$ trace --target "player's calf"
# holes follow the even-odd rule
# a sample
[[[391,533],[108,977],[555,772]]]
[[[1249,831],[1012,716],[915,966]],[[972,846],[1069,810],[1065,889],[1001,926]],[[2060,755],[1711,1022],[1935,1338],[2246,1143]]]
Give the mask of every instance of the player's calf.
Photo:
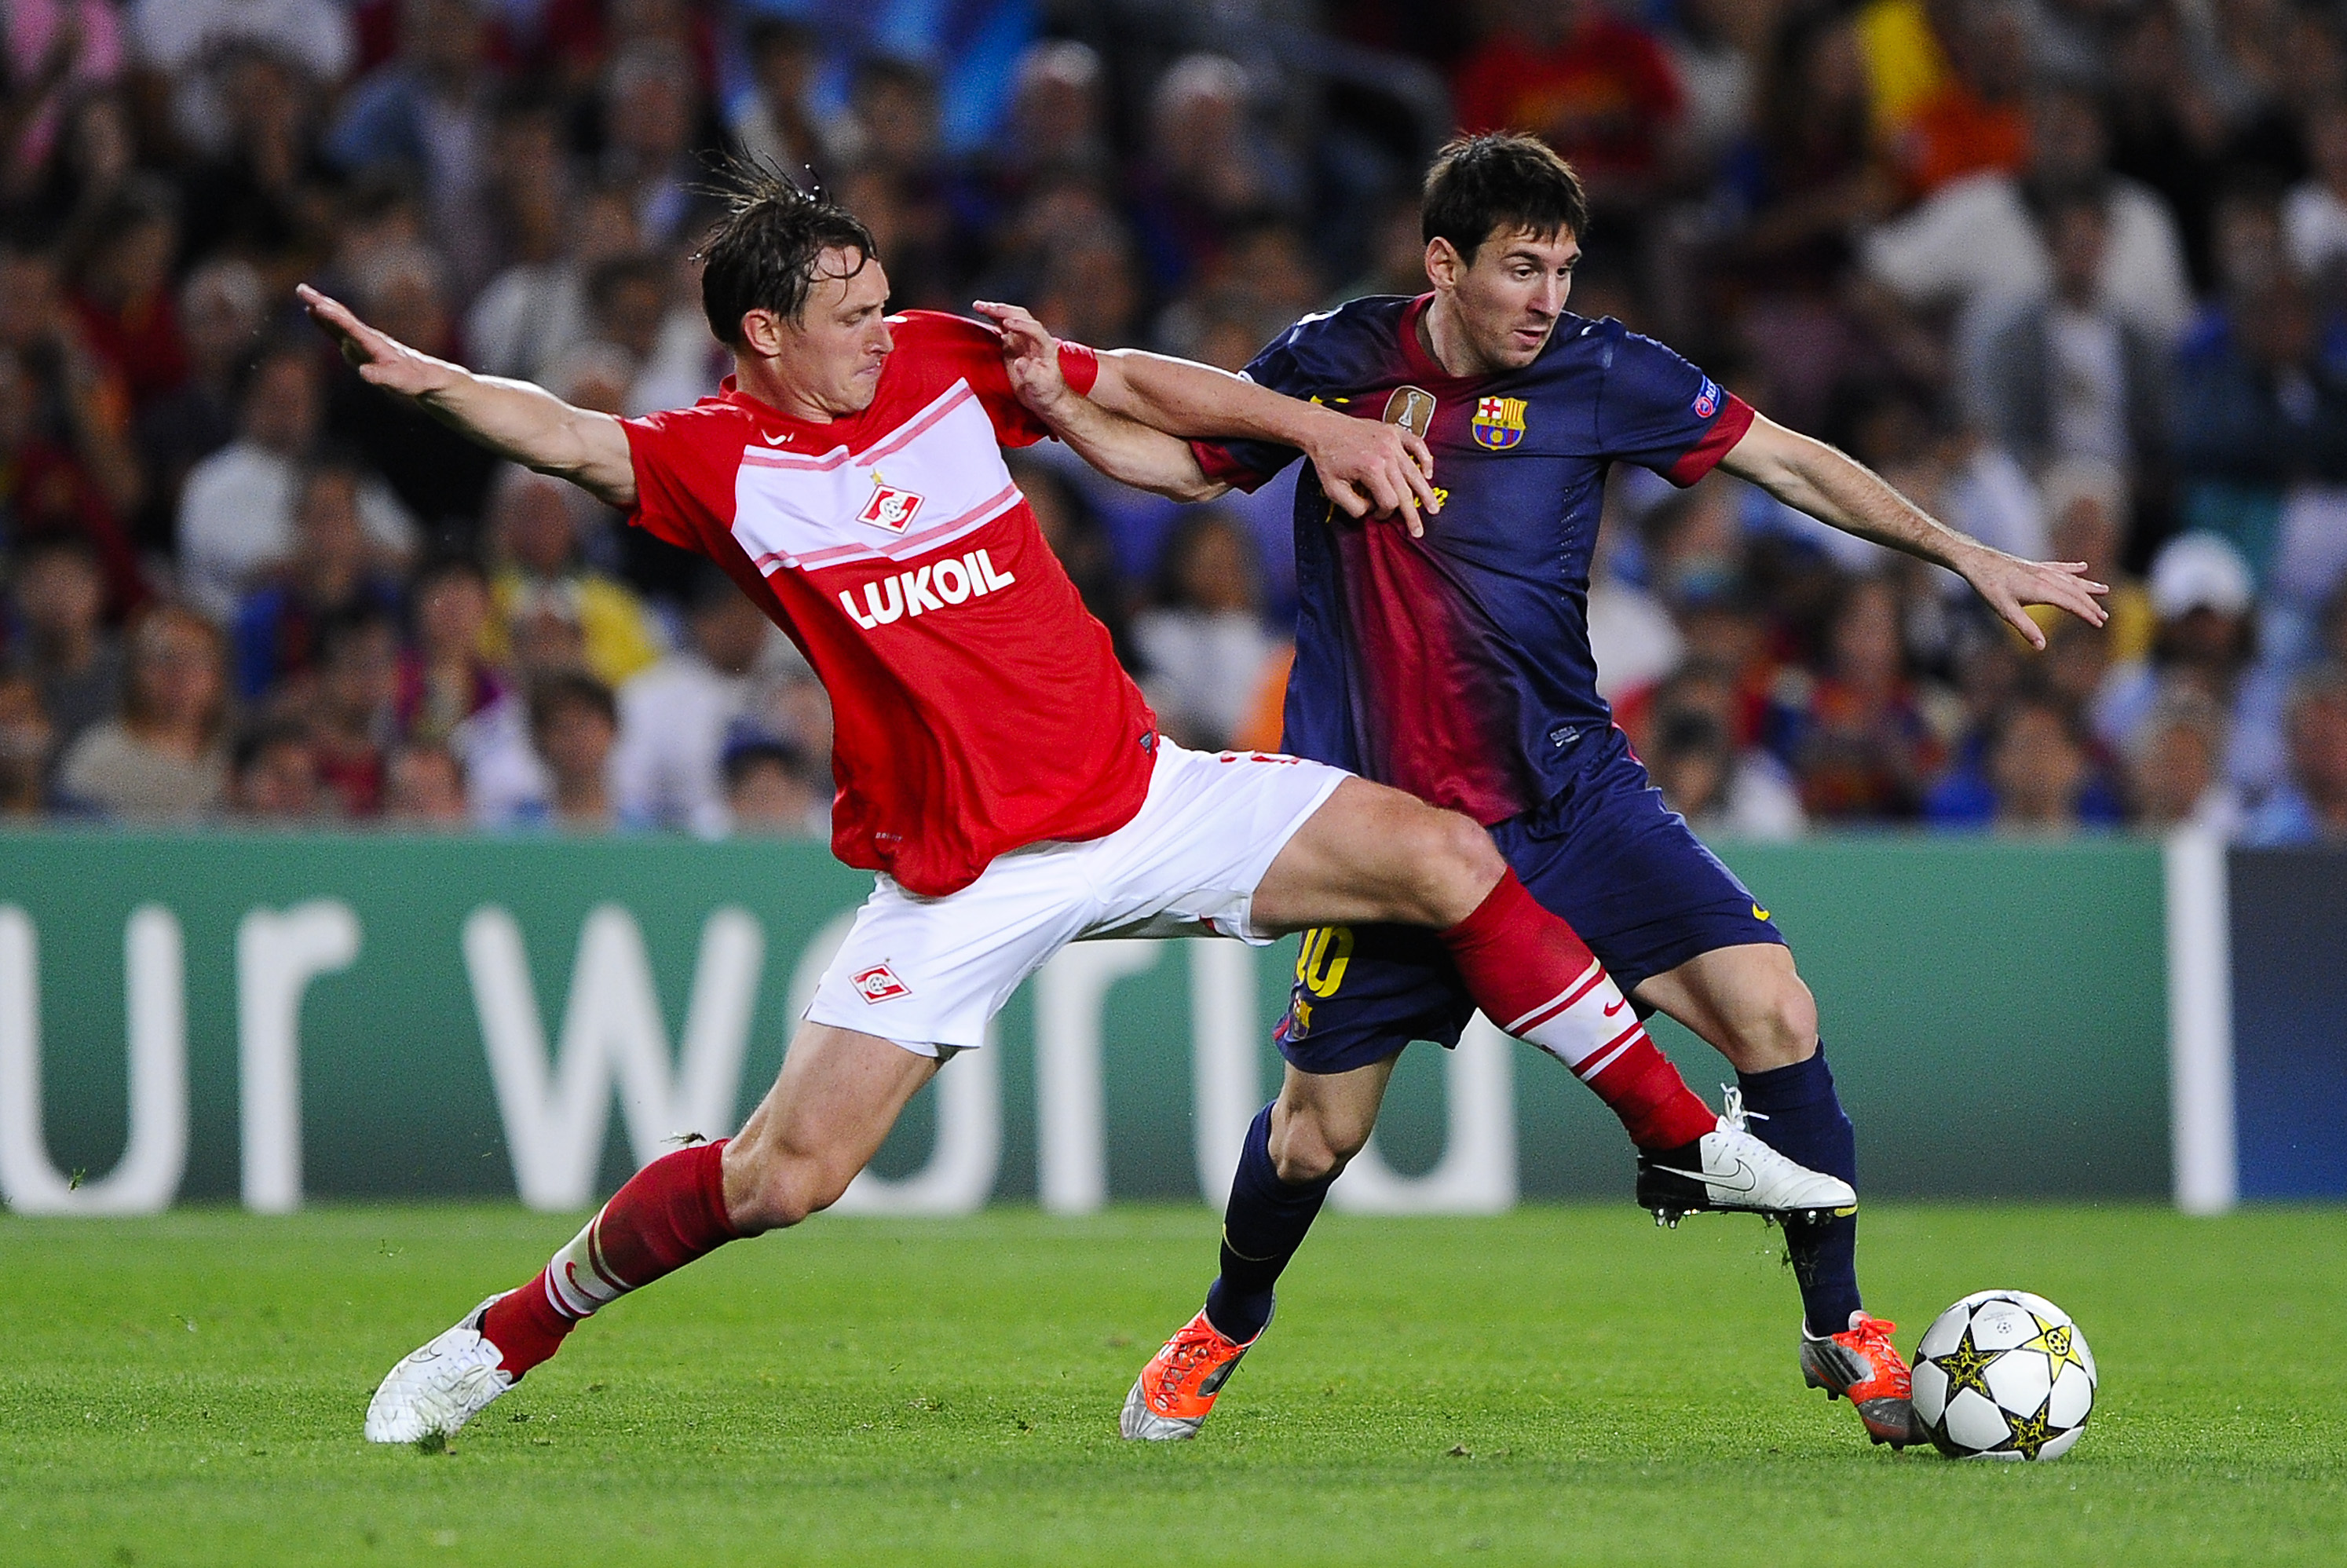
[[[836,1203],[862,1166],[826,1153],[786,1148],[755,1148],[740,1153],[727,1163],[728,1214],[740,1234],[749,1235],[794,1226]]]
[[[1751,1077],[1808,1060],[1818,1050],[1819,1017],[1815,998],[1798,972],[1788,948],[1769,940],[1715,948],[1663,973],[1648,977],[1638,986],[1641,1000],[1665,1012],[1715,1046],[1741,1074]]]
[[[808,1022],[796,1034],[774,1087],[727,1146],[723,1191],[730,1225],[745,1235],[794,1225],[835,1203],[877,1151],[910,1096],[938,1071],[941,1058],[851,1030]]]

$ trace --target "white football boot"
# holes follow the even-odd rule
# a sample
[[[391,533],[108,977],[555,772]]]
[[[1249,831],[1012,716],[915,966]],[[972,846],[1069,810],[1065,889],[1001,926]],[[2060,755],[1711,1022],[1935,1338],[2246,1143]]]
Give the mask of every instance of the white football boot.
[[[486,1310],[507,1292],[489,1296],[456,1324],[398,1362],[384,1378],[369,1404],[364,1425],[365,1440],[378,1443],[414,1443],[435,1436],[450,1437],[514,1384],[515,1378],[499,1366],[503,1354],[482,1335],[481,1323]]]
[[[1782,1221],[1813,1222],[1855,1212],[1858,1197],[1848,1183],[1795,1163],[1748,1132],[1744,1109],[1739,1088],[1728,1087],[1725,1092],[1726,1109],[1713,1132],[1678,1150],[1640,1153],[1637,1164],[1636,1202],[1654,1214],[1658,1225],[1674,1225],[1686,1214],[1708,1212],[1754,1213]]]

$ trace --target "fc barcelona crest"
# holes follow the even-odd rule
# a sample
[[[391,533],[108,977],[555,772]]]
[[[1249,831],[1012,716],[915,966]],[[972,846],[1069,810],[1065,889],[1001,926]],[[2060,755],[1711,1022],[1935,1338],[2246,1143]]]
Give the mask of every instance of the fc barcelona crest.
[[[1478,444],[1490,450],[1503,451],[1517,446],[1524,436],[1526,402],[1521,398],[1485,396],[1478,399],[1472,424],[1472,434]]]

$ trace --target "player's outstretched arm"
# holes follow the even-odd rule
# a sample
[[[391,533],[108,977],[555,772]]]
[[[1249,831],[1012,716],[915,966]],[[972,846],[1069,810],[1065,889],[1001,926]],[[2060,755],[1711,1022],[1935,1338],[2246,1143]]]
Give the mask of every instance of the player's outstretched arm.
[[[1935,562],[1957,572],[2034,648],[2044,650],[2046,636],[2024,610],[2028,605],[2052,605],[2098,627],[2108,618],[2098,596],[2108,593],[2107,586],[2086,578],[2086,563],[2031,561],[1997,550],[1937,521],[1869,469],[1831,446],[1757,415],[1750,428],[1720,462],[1724,469],[1766,489],[1785,503],[1858,537]]]
[[[531,383],[480,375],[409,347],[364,323],[346,305],[304,284],[296,291],[313,321],[336,338],[345,357],[369,384],[413,401],[435,417],[491,451],[531,468],[570,480],[616,507],[633,508],[638,498],[630,446],[620,421],[608,415],[576,408]]]
[[[981,304],[979,308],[1000,327],[1005,370],[1021,403],[1092,466],[1122,483],[1183,501],[1205,501],[1225,493],[1229,487],[1207,477],[1186,441],[1113,412],[1074,391],[1061,370],[1058,343],[1033,316],[1020,307]]]
[[[1419,511],[1439,512],[1430,451],[1418,436],[1400,426],[1351,417],[1210,366],[1137,350],[1101,351],[1099,378],[1085,396],[1106,409],[1175,437],[1259,440],[1296,447],[1312,462],[1327,497],[1352,517],[1398,515],[1414,536],[1424,532]],[[1018,307],[979,301],[979,312],[999,323]]]

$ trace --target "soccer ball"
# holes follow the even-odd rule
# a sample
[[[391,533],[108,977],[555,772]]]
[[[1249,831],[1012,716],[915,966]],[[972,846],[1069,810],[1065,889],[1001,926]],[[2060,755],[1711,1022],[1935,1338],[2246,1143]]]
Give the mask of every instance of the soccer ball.
[[[2043,1461],[2057,1458],[2075,1444],[2086,1427],[2097,1383],[2096,1364],[2083,1335],[2066,1313],[2041,1296],[2016,1290],[1987,1290],[1966,1296],[1940,1315],[1919,1343],[1912,1371],[1914,1412],[1934,1444],[1949,1457]]]

